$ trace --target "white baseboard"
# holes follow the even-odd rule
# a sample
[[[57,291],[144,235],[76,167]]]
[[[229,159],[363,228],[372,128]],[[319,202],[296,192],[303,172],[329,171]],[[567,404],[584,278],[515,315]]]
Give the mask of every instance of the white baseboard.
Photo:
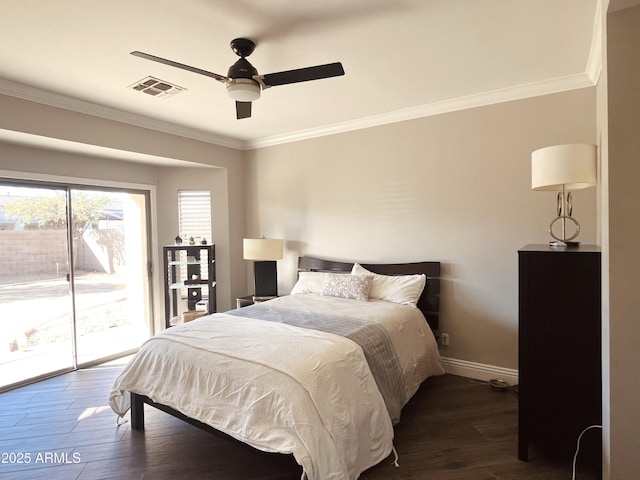
[[[447,357],[441,357],[441,361],[446,373],[478,380],[487,381],[493,379],[499,379],[505,381],[510,385],[514,385],[518,384],[518,370],[511,369],[461,360]]]

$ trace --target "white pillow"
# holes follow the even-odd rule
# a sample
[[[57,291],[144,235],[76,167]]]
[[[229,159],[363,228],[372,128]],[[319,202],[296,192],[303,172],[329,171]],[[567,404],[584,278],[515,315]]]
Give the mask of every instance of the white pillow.
[[[322,291],[322,295],[353,299],[363,301],[367,301],[372,283],[372,277],[369,275],[354,275],[336,274],[328,273]]]
[[[418,301],[426,284],[426,275],[422,274],[410,275],[383,275],[371,272],[355,262],[351,274],[372,276],[372,284],[369,293],[369,298],[382,300],[416,307]]]
[[[290,294],[314,293],[321,295],[324,286],[327,273],[323,272],[299,272],[299,277]]]

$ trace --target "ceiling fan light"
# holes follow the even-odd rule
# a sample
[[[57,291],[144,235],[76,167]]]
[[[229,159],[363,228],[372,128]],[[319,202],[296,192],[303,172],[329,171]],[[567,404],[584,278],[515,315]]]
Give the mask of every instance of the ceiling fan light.
[[[227,84],[227,94],[233,99],[240,102],[251,102],[260,98],[261,88],[259,83],[251,79],[231,79]]]

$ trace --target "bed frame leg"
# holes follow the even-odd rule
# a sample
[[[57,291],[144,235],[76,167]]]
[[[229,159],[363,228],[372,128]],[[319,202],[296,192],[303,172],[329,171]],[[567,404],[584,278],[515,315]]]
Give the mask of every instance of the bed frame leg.
[[[144,431],[144,402],[141,396],[134,393],[130,393],[131,397],[131,426],[133,430],[138,431]]]

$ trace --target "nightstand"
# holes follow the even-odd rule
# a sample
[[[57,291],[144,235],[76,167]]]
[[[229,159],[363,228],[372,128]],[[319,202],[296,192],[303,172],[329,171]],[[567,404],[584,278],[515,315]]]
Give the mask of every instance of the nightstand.
[[[241,308],[244,307],[269,300],[276,298],[278,298],[274,296],[262,297],[256,297],[252,295],[247,295],[249,296],[240,297],[236,299],[237,303],[237,308]]]

